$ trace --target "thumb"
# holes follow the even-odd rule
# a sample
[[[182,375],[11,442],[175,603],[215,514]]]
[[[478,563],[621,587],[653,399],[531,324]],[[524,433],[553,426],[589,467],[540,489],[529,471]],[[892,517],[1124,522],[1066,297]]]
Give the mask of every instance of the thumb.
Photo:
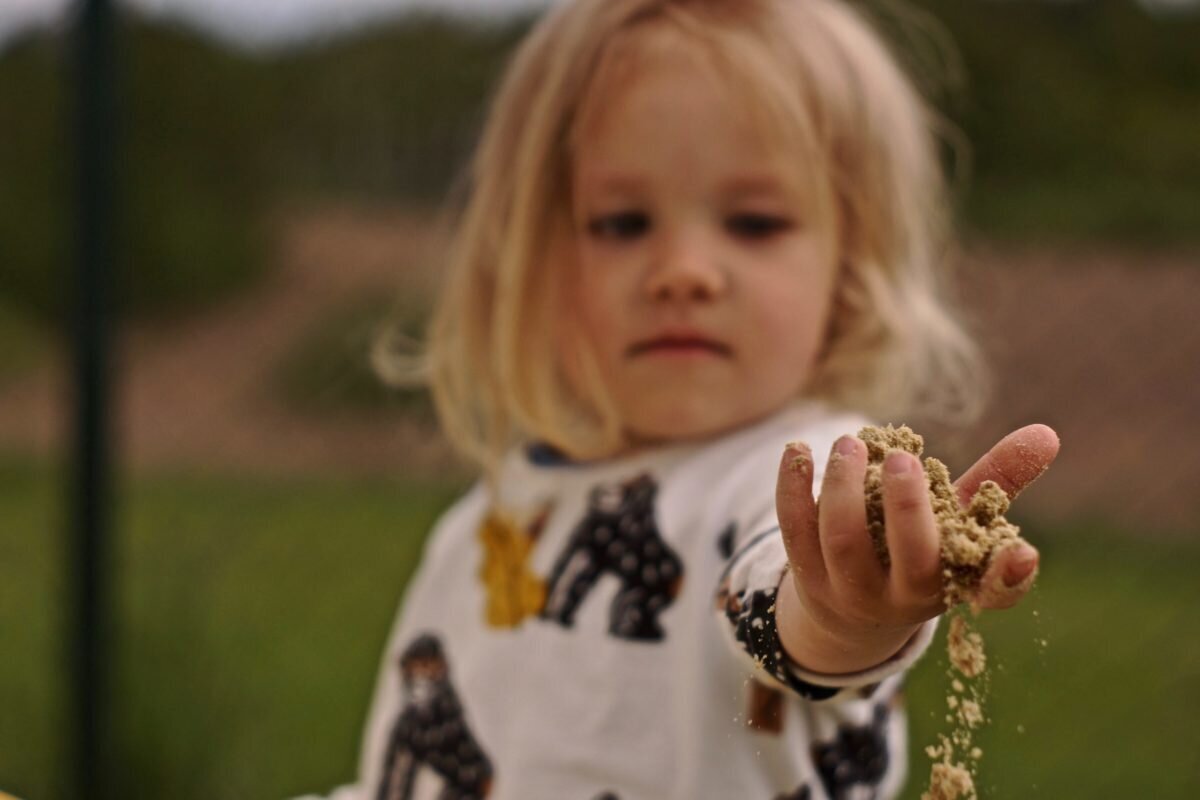
[[[779,469],[776,492],[776,511],[789,561],[794,571],[804,572],[807,579],[825,574],[817,526],[817,509],[813,494],[813,460],[810,448],[805,443],[789,443],[785,448]]]

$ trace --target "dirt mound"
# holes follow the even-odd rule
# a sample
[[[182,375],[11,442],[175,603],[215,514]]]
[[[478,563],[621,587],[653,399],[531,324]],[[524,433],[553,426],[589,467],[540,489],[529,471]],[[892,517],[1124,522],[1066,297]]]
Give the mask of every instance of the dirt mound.
[[[445,226],[429,215],[402,210],[374,211],[327,209],[276,221],[276,262],[267,279],[226,305],[197,316],[126,329],[119,338],[115,391],[118,411],[114,427],[120,459],[138,469],[174,466],[294,473],[330,470],[359,473],[447,470],[454,466],[450,454],[428,425],[402,418],[322,419],[289,411],[269,390],[267,377],[298,337],[334,310],[365,295],[429,297],[446,244]],[[64,440],[66,373],[62,359],[57,359],[0,394],[0,449],[57,452]]]

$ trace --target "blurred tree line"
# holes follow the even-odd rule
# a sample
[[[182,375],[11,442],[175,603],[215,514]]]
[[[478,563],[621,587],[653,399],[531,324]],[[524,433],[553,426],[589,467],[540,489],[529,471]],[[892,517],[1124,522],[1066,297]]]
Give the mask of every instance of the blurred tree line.
[[[351,36],[268,53],[240,52],[179,27],[127,18],[120,31],[123,82],[120,239],[124,311],[141,316],[184,312],[226,296],[268,269],[264,237],[266,216],[292,202],[335,200],[424,203],[440,201],[474,140],[490,87],[530,18],[472,26],[431,16],[411,15]],[[1191,245],[1200,237],[1200,15],[1150,16],[1132,0],[1085,0],[1070,3],[919,0],[913,4],[941,20],[961,57],[965,83],[934,98],[972,145],[962,215],[972,235],[1029,240],[1102,240],[1151,245]],[[71,113],[65,38],[39,33],[11,44],[0,56],[0,304],[23,307],[49,322],[61,315],[61,273],[69,260],[72,144],[63,133]]]

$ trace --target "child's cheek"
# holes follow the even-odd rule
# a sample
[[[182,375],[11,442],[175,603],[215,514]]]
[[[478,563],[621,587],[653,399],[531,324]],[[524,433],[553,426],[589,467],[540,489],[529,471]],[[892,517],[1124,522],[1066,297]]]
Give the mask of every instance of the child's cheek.
[[[803,389],[814,370],[817,354],[823,349],[830,304],[827,285],[819,280],[806,284],[797,282],[774,287],[764,295],[759,333],[760,341],[756,347],[766,354],[770,353],[771,369],[783,370],[790,379],[789,391],[795,393]]]

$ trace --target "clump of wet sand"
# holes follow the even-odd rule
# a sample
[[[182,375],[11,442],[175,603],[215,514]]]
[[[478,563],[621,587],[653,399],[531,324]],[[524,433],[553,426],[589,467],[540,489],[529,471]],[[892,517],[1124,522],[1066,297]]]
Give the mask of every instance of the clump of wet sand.
[[[984,481],[965,509],[959,502],[944,462],[928,456],[923,462],[935,518],[939,531],[944,600],[950,620],[947,644],[950,664],[946,722],[952,727],[949,733],[939,735],[939,743],[925,749],[932,760],[929,787],[921,800],[976,800],[975,771],[983,752],[974,743],[974,732],[987,722],[984,710],[988,684],[983,636],[974,629],[964,607],[968,606],[975,615],[982,605],[994,605],[1007,593],[1024,593],[1036,577],[1032,574],[1018,586],[984,584],[983,578],[998,552],[1021,543],[1019,528],[1004,518],[1010,500],[996,482]],[[858,434],[869,450],[865,487],[868,527],[876,552],[885,566],[891,562],[886,543],[881,469],[886,455],[897,449],[921,458],[925,440],[906,426],[864,427]]]
[[[982,579],[995,555],[1004,549],[1017,545],[1021,542],[1019,528],[1005,519],[1004,514],[1009,509],[1009,501],[1003,490],[993,481],[984,481],[965,509],[959,503],[946,466],[937,458],[927,457],[923,462],[934,513],[939,530],[945,604],[949,609],[965,602],[974,603],[980,600],[981,591],[996,592],[996,587],[982,587]],[[885,565],[890,563],[884,532],[882,465],[887,454],[894,450],[901,450],[921,458],[924,446],[923,438],[906,426],[864,427],[858,435],[868,448],[868,464],[865,482],[868,528],[877,553]],[[1029,587],[1014,587],[1022,592]]]

